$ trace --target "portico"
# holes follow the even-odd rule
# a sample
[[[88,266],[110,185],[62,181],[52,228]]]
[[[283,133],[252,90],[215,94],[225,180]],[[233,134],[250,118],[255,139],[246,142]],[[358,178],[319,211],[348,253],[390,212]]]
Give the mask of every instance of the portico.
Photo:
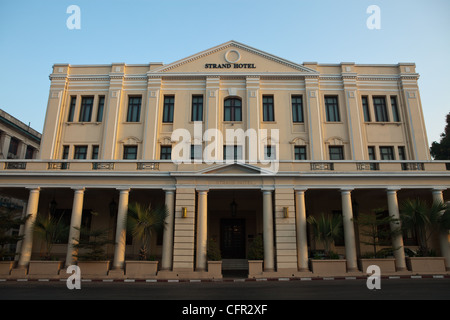
[[[125,222],[129,201],[166,204],[169,210],[164,233],[152,239],[151,249],[159,263],[160,276],[164,278],[205,277],[208,271],[207,262],[208,240],[214,240],[220,245],[224,260],[231,259],[247,260],[248,246],[258,234],[264,238],[264,267],[262,276],[297,276],[311,273],[309,262],[312,252],[320,249],[320,245],[314,238],[306,221],[307,216],[327,212],[342,216],[343,226],[343,242],[335,243],[334,250],[346,260],[346,269],[349,274],[361,273],[358,263],[359,256],[367,250],[361,242],[358,227],[355,222],[359,213],[382,207],[393,217],[399,217],[399,202],[408,197],[418,196],[426,200],[440,200],[448,196],[448,190],[440,185],[420,187],[405,184],[387,188],[383,185],[375,186],[374,181],[347,176],[349,183],[323,186],[320,180],[326,177],[310,179],[303,176],[268,176],[247,165],[233,164],[207,171],[201,170],[196,173],[171,173],[172,177],[161,180],[162,185],[126,185],[125,180],[116,188],[105,188],[102,180],[106,178],[97,176],[94,182],[80,186],[61,185],[62,181],[51,186],[47,185],[39,186],[38,179],[34,177],[36,187],[15,187],[15,195],[28,194],[27,214],[32,217],[26,224],[17,269],[26,269],[31,260],[38,258],[40,242],[32,233],[32,220],[38,214],[46,214],[70,208],[70,234],[66,242],[55,246],[55,253],[64,261],[66,266],[76,263],[74,245],[79,237],[78,228],[90,220],[90,225],[110,225],[110,239],[115,243],[105,248],[112,262],[111,274],[125,276],[127,258],[137,254],[137,248],[126,235]],[[407,271],[403,249],[394,252],[397,271]],[[439,239],[441,256],[448,257],[445,236],[441,234]],[[392,247],[405,247],[402,234],[392,238]],[[51,208],[52,201],[58,199],[57,208]],[[97,215],[90,215],[93,210]]]

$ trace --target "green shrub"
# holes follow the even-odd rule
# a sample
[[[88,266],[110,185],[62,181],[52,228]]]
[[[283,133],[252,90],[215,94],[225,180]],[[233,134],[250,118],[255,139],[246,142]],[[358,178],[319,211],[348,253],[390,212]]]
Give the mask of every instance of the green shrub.
[[[253,240],[249,247],[248,252],[248,259],[251,260],[263,260],[264,258],[264,254],[263,239],[261,235],[257,235]]]
[[[221,261],[222,259],[220,249],[216,241],[211,239],[210,241],[209,239],[208,246],[207,257],[209,261]]]

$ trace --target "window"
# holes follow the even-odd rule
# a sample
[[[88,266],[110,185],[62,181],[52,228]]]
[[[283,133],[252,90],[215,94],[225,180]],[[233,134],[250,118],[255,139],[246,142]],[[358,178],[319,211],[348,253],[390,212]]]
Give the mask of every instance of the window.
[[[263,121],[274,121],[274,99],[272,95],[267,95],[263,96]]]
[[[98,159],[99,151],[99,146],[97,145],[93,145],[92,150],[92,154],[91,159]]]
[[[242,153],[242,146],[238,145],[224,145],[223,154],[224,155],[223,158],[225,160],[232,160],[236,161],[239,160],[243,160]]]
[[[15,158],[16,155],[17,157],[19,143],[19,139],[18,141],[17,139],[12,137],[10,141],[10,143],[8,151],[8,160],[10,154]]]
[[[141,96],[129,96],[128,104],[127,121],[128,122],[138,122],[140,121],[141,103],[142,99]]]
[[[190,155],[190,159],[193,160],[202,160],[202,145],[191,145]]]
[[[376,121],[379,122],[385,122],[389,121],[388,118],[386,107],[386,104],[385,97],[374,97],[373,100],[375,115]]]
[[[137,159],[137,148],[139,148],[135,145],[131,145],[133,146],[124,146],[123,159],[126,160],[132,160]]]
[[[295,146],[294,149],[295,160],[306,160],[306,147],[304,146]]]
[[[368,149],[369,160],[376,160],[375,147],[371,146],[369,146]]]
[[[363,96],[362,99],[362,104],[364,119],[365,122],[370,122],[370,116],[369,109],[368,100],[367,96]]]
[[[75,110],[76,104],[76,96],[71,96],[69,112],[68,118],[68,122],[73,122]]]
[[[339,108],[338,103],[338,97],[336,96],[325,96],[326,119],[326,121],[331,122],[340,122]]]
[[[174,107],[174,96],[164,96],[163,118],[163,123],[173,123]]]
[[[33,147],[29,146],[27,146],[26,151],[25,159],[32,159],[34,154],[35,149]]]
[[[380,156],[381,160],[394,160],[394,156],[393,147],[380,147]]]
[[[330,146],[329,149],[329,156],[330,160],[344,160],[343,146]]]
[[[93,103],[94,97],[82,97],[81,104],[81,106],[79,118],[79,122],[90,122],[91,120],[93,105]]]
[[[303,113],[302,96],[301,95],[299,96],[292,96],[292,104],[293,122],[296,123],[302,123],[304,122]]]
[[[87,146],[75,146],[74,157],[74,159],[86,159],[87,157]]]
[[[193,96],[192,97],[192,110],[191,121],[203,121],[203,96],[199,95],[195,95]]]
[[[369,146],[368,149],[369,160],[376,160],[375,147],[373,146]],[[377,163],[370,163],[369,166],[370,166],[370,170],[379,170],[379,164]]]
[[[268,145],[269,146],[265,146],[264,151],[264,159],[267,160],[274,160],[276,159],[275,148],[276,147],[272,146]]]
[[[403,146],[399,146],[398,148],[399,160],[407,160],[406,157],[405,147]]]
[[[105,100],[105,96],[100,96],[99,99],[98,103],[97,116],[96,121],[98,122],[102,122],[103,117],[104,105]]]
[[[163,160],[170,160],[171,158],[172,146],[161,146],[160,155],[160,159]]]
[[[66,146],[63,146],[62,159],[69,159],[69,153],[70,147],[68,145],[64,145]]]
[[[393,120],[395,122],[400,122],[400,119],[398,109],[397,102],[397,98],[396,96],[392,96],[391,99],[391,104]]]
[[[224,121],[242,121],[242,103],[240,99],[236,98],[226,98],[224,102]]]

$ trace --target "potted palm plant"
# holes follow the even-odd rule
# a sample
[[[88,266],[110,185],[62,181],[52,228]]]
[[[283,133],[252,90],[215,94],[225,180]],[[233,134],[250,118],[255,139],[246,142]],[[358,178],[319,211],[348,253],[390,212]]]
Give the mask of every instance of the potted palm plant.
[[[441,222],[445,222],[446,216],[441,213],[446,209],[446,205],[441,202],[434,202],[430,205],[425,201],[418,198],[416,199],[407,199],[402,203],[400,216],[402,224],[402,229],[416,232],[419,248],[416,257],[406,257],[407,265],[410,271],[423,273],[446,272],[445,258],[436,256],[435,252],[429,247],[429,240],[433,233],[446,226]]]
[[[139,261],[127,260],[126,263],[126,276],[128,277],[147,278],[157,276],[158,261],[150,261],[150,241],[153,234],[164,231],[165,225],[165,220],[168,215],[168,209],[166,205],[153,208],[150,204],[148,207],[136,202],[130,204],[128,208],[127,223],[127,228],[130,233],[131,231],[132,236],[140,241],[139,257]]]
[[[14,258],[16,253],[10,249],[14,248],[18,241],[22,240],[23,236],[21,236],[11,231],[14,229],[19,229],[20,225],[24,224],[28,217],[23,218],[18,218],[18,211],[10,208],[2,207],[0,209],[0,276],[9,276],[11,271],[14,266]]]
[[[55,276],[59,274],[63,261],[58,261],[52,254],[53,245],[60,239],[68,237],[69,226],[64,223],[63,216],[57,217],[53,216],[49,213],[47,216],[37,215],[34,225],[34,231],[36,235],[44,241],[44,253],[41,260],[31,260],[29,266],[29,276]]]
[[[320,257],[315,257],[310,259],[312,271],[313,273],[329,275],[329,274],[333,274],[337,275],[346,273],[346,259],[339,259],[339,256],[332,251],[331,248],[335,241],[341,237],[342,237],[342,217],[337,215],[326,215],[322,213],[318,218],[311,216],[307,219],[308,223],[312,226],[314,235],[319,242],[321,242],[324,248],[324,255]]]

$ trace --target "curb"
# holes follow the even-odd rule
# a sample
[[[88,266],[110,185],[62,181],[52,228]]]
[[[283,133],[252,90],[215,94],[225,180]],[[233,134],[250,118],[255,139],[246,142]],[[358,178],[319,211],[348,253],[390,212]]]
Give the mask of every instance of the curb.
[[[370,276],[337,276],[335,277],[331,276],[329,277],[293,277],[285,278],[287,277],[279,278],[248,278],[226,279],[81,279],[81,282],[126,283],[188,283],[228,282],[231,283],[236,282],[262,282],[266,281],[271,282],[310,281],[322,280],[326,281],[339,280],[367,280]],[[381,276],[381,279],[450,279],[450,275],[409,275],[407,276]],[[66,282],[67,279],[32,278],[32,279],[25,278],[19,279],[0,279],[0,282]]]

